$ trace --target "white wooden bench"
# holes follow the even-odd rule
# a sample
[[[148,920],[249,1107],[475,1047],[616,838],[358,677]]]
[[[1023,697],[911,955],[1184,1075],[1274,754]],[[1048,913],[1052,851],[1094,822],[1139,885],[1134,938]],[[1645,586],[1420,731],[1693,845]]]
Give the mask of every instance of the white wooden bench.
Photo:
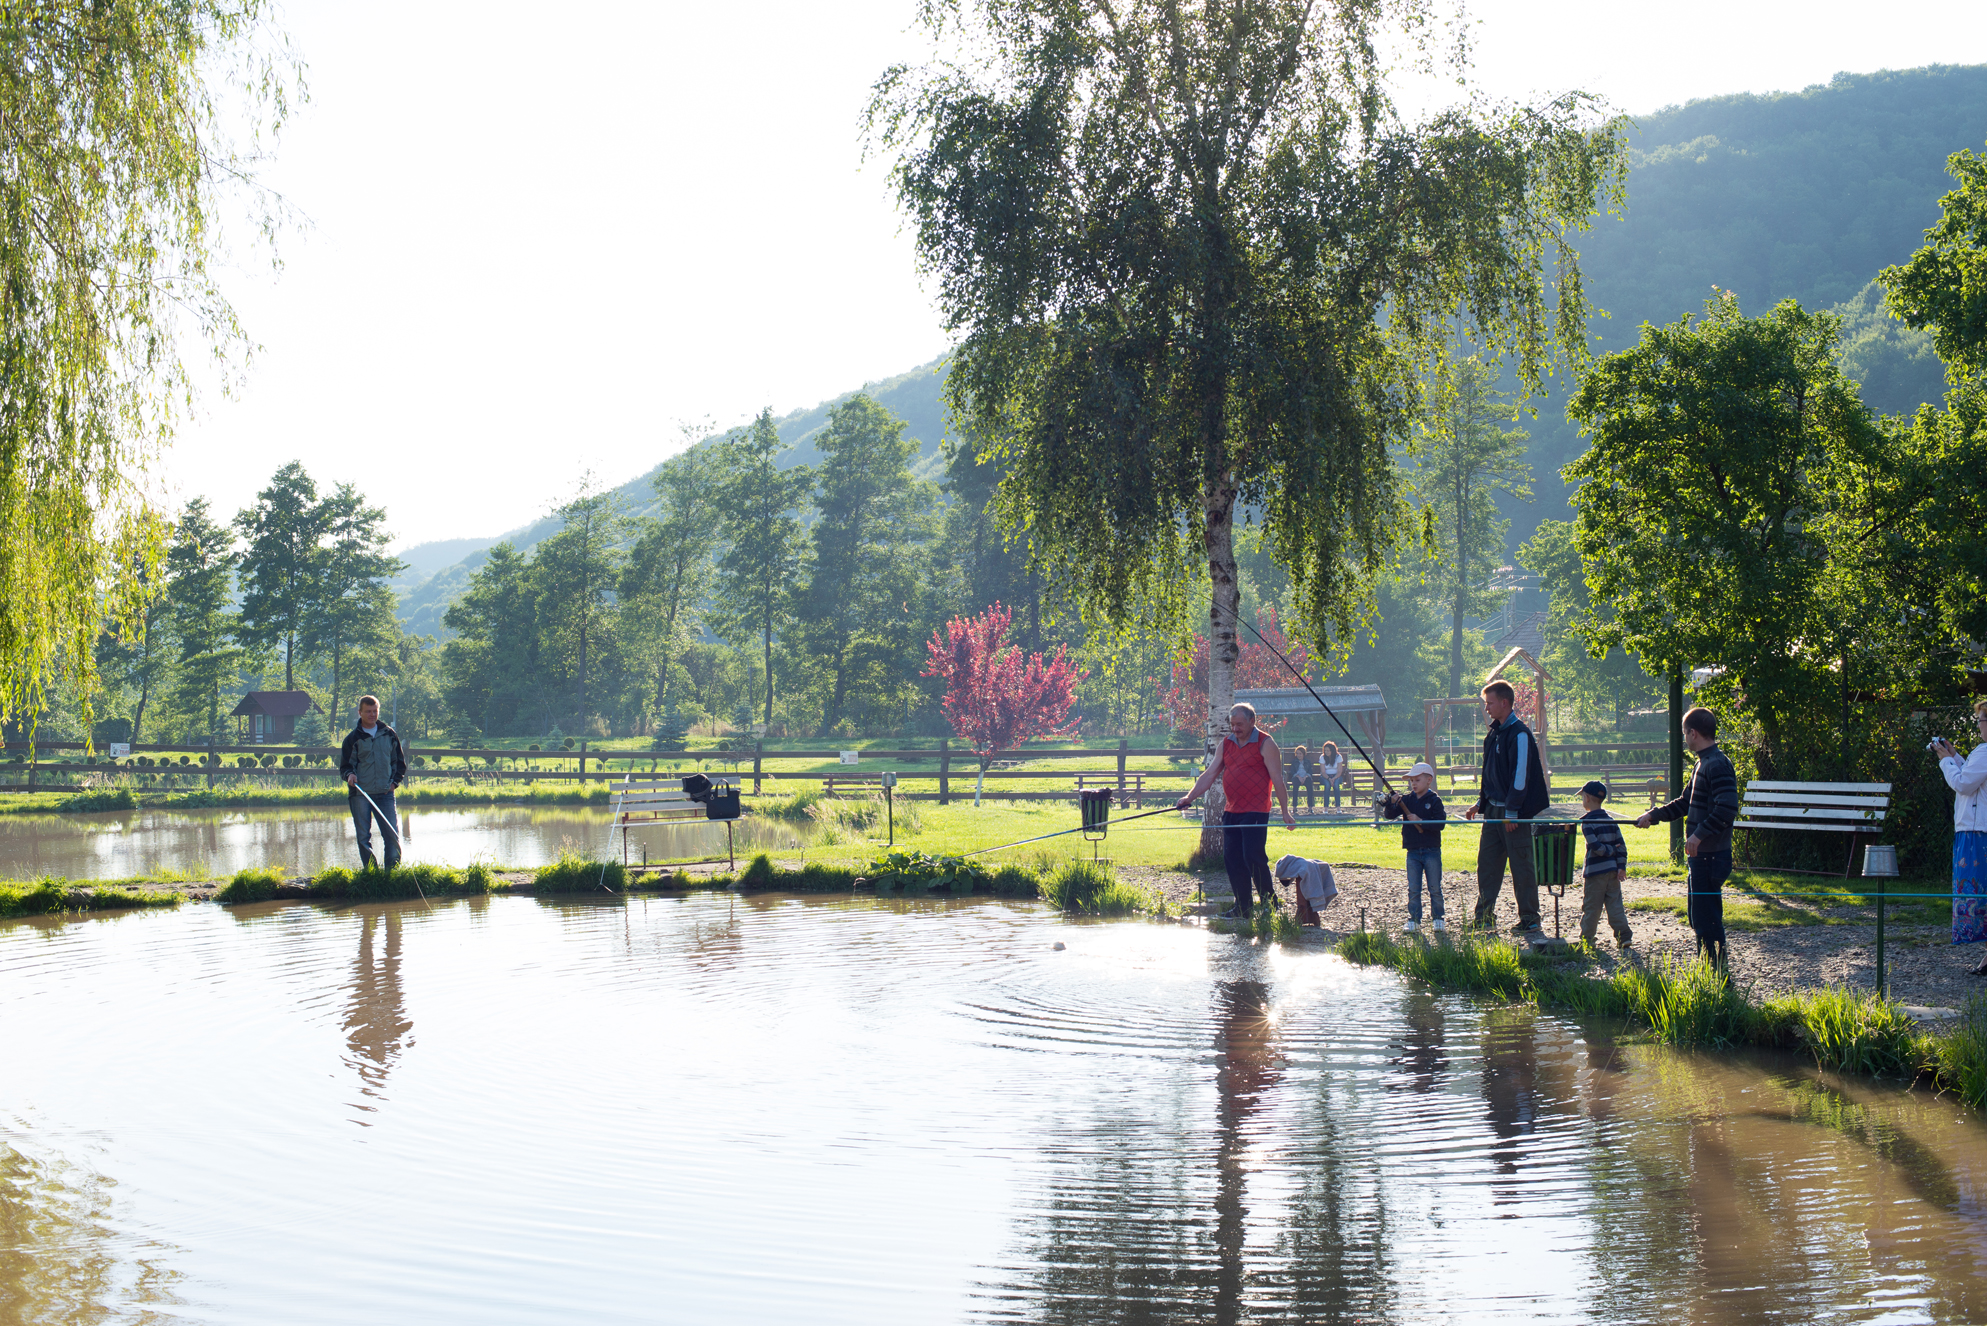
[[[737,817],[737,788],[726,779],[710,780],[716,803],[694,797],[685,788],[686,779],[630,776],[615,788],[615,825],[622,831],[624,867],[635,869],[629,864],[628,837],[631,828],[646,824],[713,821],[722,820],[727,830],[727,855],[731,868],[735,868],[734,824]]]
[[[1821,831],[1849,834],[1848,855],[1842,877],[1849,878],[1853,870],[1856,848],[1864,838],[1874,838],[1882,832],[1893,785],[1886,783],[1806,782],[1755,780],[1747,785],[1734,829]]]

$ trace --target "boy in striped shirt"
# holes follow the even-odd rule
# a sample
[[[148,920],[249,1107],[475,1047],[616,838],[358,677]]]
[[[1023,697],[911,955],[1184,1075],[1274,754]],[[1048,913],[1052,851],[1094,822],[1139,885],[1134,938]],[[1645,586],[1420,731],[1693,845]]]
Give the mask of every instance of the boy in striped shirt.
[[[1626,917],[1621,886],[1628,862],[1624,837],[1603,807],[1609,789],[1599,780],[1587,782],[1580,795],[1585,812],[1580,822],[1587,846],[1583,869],[1582,939],[1591,946],[1595,939],[1599,918],[1604,906],[1619,947],[1627,948],[1633,936]]]

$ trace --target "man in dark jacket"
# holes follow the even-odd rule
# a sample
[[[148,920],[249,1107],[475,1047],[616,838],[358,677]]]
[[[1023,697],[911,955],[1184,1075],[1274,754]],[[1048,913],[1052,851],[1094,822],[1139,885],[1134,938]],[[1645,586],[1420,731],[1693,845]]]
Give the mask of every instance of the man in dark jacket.
[[[1682,718],[1683,742],[1696,756],[1697,763],[1683,795],[1638,817],[1638,827],[1682,818],[1686,819],[1687,919],[1697,938],[1699,956],[1709,955],[1721,969],[1728,965],[1723,909],[1722,887],[1732,871],[1732,828],[1739,806],[1735,773],[1730,762],[1716,744],[1717,719],[1713,712],[1700,707],[1689,710]]]
[[[384,863],[389,870],[399,863],[401,845],[394,793],[407,774],[405,754],[395,730],[380,721],[378,698],[367,694],[359,700],[359,724],[343,739],[339,769],[348,786],[348,803],[354,822],[362,869],[374,865],[370,829],[376,817],[382,830]]]
[[[1543,936],[1538,893],[1533,865],[1531,820],[1549,804],[1549,789],[1538,745],[1526,724],[1512,712],[1516,695],[1510,684],[1499,679],[1486,685],[1481,693],[1489,726],[1483,749],[1478,802],[1464,813],[1467,818],[1486,817],[1480,840],[1478,866],[1479,894],[1474,921],[1478,927],[1494,926],[1496,905],[1507,863],[1520,916],[1514,932]]]

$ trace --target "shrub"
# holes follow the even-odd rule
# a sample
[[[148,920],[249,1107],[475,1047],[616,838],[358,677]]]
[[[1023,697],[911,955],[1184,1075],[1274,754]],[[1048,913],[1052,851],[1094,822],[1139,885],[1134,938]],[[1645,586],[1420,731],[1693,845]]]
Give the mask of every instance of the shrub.
[[[1790,1040],[1810,1050],[1820,1068],[1875,1076],[1912,1076],[1922,1061],[1915,1023],[1894,1003],[1870,993],[1836,989],[1792,993],[1769,999],[1759,1010],[1767,1037],[1784,1043]]]
[[[902,890],[906,892],[924,892],[942,888],[955,895],[969,894],[984,873],[979,866],[963,858],[954,856],[934,856],[921,852],[895,851],[872,861],[866,871],[867,882],[879,892]]]

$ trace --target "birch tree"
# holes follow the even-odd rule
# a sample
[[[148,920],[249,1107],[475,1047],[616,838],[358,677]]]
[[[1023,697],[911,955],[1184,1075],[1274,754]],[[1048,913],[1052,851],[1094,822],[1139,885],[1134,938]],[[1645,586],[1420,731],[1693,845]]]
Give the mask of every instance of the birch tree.
[[[1429,0],[1249,0],[1187,7],[1168,0],[927,0],[922,15],[944,50],[928,67],[888,69],[875,86],[867,120],[872,150],[894,154],[894,183],[949,328],[960,337],[946,389],[965,432],[1006,467],[996,506],[1009,530],[1024,534],[1038,569],[1091,616],[1117,621],[1142,590],[1177,593],[1189,554],[1208,567],[1210,663],[1203,746],[1211,759],[1232,702],[1240,594],[1233,533],[1239,509],[1264,520],[1275,560],[1291,574],[1297,631],[1322,651],[1365,619],[1405,504],[1389,454],[1414,418],[1419,373],[1433,366],[1452,319],[1487,353],[1510,352],[1529,391],[1558,356],[1581,359],[1589,310],[1568,236],[1621,188],[1622,131],[1581,94],[1530,107],[1495,107],[1478,100],[1410,125],[1389,101],[1382,47],[1404,40],[1425,66],[1463,72],[1467,53],[1428,47],[1438,16]]]

